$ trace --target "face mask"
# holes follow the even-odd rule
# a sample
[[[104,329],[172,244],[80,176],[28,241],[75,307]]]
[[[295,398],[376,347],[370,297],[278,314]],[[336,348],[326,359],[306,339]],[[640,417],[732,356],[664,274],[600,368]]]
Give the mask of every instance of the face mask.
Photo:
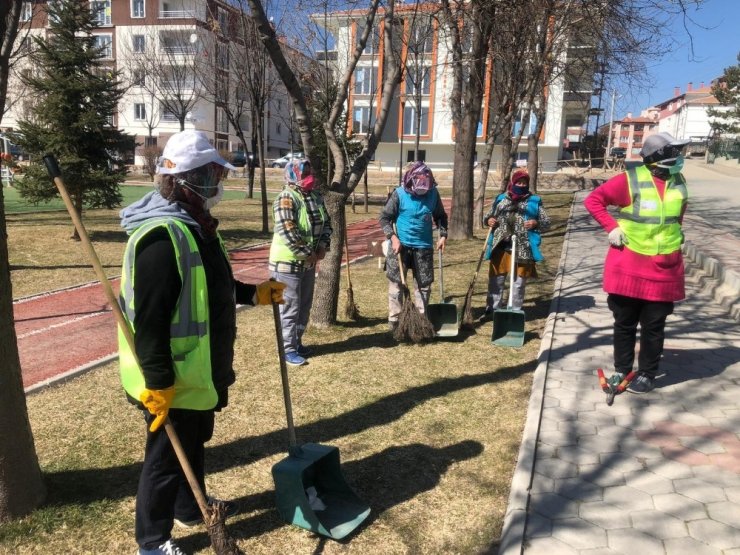
[[[224,192],[223,184],[220,181],[216,186],[216,192],[214,195],[207,197],[200,192],[196,187],[183,179],[178,179],[177,183],[181,186],[186,188],[201,198],[203,202],[203,208],[208,211],[209,211],[222,200]],[[214,187],[210,187],[205,190],[212,190]]]
[[[678,156],[675,161],[673,165],[668,168],[671,175],[673,175],[677,174],[681,172],[684,165],[684,157],[682,156]]]
[[[516,195],[524,195],[528,193],[530,189],[526,186],[513,185],[515,186],[512,186],[512,192]]]
[[[312,191],[315,183],[315,179],[313,175],[309,175],[302,179],[300,187],[303,191],[308,192]]]

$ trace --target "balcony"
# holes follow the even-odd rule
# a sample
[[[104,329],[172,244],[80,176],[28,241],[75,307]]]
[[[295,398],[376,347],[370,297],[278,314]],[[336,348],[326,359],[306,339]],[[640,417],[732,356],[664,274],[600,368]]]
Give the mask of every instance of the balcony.
[[[201,21],[206,21],[206,10],[205,3],[196,2],[188,0],[169,0],[171,1],[161,2],[159,8],[159,19],[195,19]]]

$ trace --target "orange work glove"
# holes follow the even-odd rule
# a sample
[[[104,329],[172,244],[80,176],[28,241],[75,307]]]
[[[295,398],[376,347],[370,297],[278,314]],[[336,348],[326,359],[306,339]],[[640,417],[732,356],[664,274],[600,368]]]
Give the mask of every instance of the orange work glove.
[[[140,395],[140,400],[144,406],[148,409],[151,414],[156,415],[155,419],[151,424],[149,428],[150,433],[158,430],[166,418],[173,399],[175,394],[174,386],[161,390],[153,390],[145,389]]]
[[[284,303],[283,294],[283,290],[285,289],[286,285],[280,282],[272,280],[261,282],[256,287],[256,303],[259,305],[269,305],[274,302],[280,304]]]

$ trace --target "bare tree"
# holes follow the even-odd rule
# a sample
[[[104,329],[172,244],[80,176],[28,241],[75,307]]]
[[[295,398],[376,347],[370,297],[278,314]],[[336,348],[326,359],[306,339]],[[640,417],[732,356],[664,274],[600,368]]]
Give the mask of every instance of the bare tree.
[[[285,85],[292,100],[297,124],[305,152],[318,174],[317,179],[325,197],[325,202],[335,230],[331,250],[321,264],[322,279],[318,281],[311,321],[317,326],[327,326],[336,322],[339,288],[339,279],[345,224],[345,205],[348,197],[358,184],[378,144],[390,110],[399,81],[400,69],[399,44],[395,42],[401,22],[394,17],[394,0],[389,1],[384,11],[381,32],[383,37],[384,63],[379,111],[373,130],[359,155],[353,160],[348,160],[336,134],[335,125],[343,112],[353,74],[373,27],[380,0],[372,0],[363,19],[363,32],[349,57],[349,62],[338,80],[337,93],[327,120],[322,124],[331,155],[332,171],[330,176],[325,175],[315,146],[314,133],[310,114],[301,84],[287,61],[280,43],[259,0],[249,0],[252,16],[258,24],[261,38],[280,77]]]
[[[0,323],[0,383],[0,421],[3,432],[0,438],[0,523],[26,515],[43,501],[45,492],[28,416],[24,391],[13,316],[12,294],[6,226],[2,187],[0,187]],[[0,119],[5,112],[8,83],[23,2],[19,0],[9,0],[0,4]]]

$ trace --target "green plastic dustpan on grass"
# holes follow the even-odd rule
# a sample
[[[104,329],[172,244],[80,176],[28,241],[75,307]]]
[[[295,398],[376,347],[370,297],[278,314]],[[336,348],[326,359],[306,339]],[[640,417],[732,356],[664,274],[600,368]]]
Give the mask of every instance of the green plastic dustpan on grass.
[[[513,309],[513,298],[514,282],[516,278],[516,236],[512,235],[512,244],[511,263],[509,276],[510,284],[510,289],[506,309],[498,309],[494,311],[493,318],[493,324],[492,343],[498,346],[513,347],[519,347],[523,346],[525,337],[525,311]]]
[[[296,526],[336,540],[344,538],[358,527],[370,515],[370,507],[353,492],[346,482],[341,472],[339,451],[336,447],[310,443],[297,445],[292,414],[292,408],[278,303],[273,303],[273,308],[290,445],[288,456],[274,465],[272,471],[275,488],[277,509],[283,520]]]
[[[439,249],[439,273],[440,295],[440,302],[435,304],[428,304],[426,312],[427,316],[434,328],[436,337],[454,337],[458,335],[459,331],[459,322],[457,305],[453,303],[445,302],[443,279],[443,272],[442,251]]]

